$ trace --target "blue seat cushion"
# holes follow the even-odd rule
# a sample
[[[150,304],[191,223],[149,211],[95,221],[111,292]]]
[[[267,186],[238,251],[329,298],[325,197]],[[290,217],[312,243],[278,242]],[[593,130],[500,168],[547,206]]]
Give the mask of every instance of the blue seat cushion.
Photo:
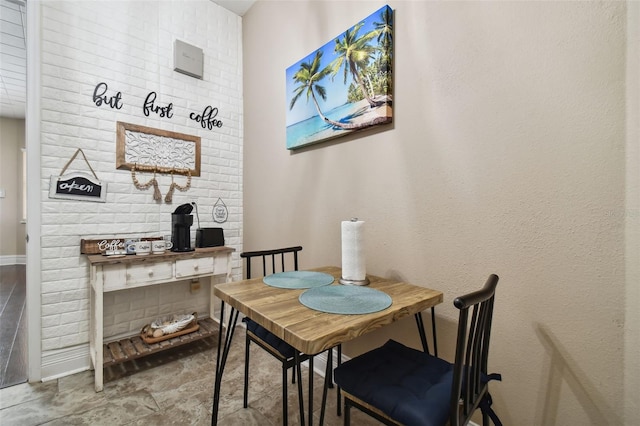
[[[393,340],[389,340],[383,346],[349,360],[334,370],[334,381],[348,393],[377,408],[390,417],[408,426],[442,426],[448,422],[453,374],[453,364],[428,354],[405,346]]]
[[[242,319],[246,324],[247,329],[276,350],[283,356],[286,358],[290,358],[294,357],[296,351],[293,347],[264,328],[254,321],[246,317]]]

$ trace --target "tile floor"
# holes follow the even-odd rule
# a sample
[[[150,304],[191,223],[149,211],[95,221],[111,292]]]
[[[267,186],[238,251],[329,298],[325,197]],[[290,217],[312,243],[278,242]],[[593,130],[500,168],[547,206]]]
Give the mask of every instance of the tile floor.
[[[47,382],[34,384],[25,383],[0,390],[0,422],[1,426],[62,425],[210,425],[217,341],[215,337],[105,369],[105,386],[103,392],[95,393],[93,386],[93,371],[87,371]],[[249,402],[247,410],[242,407],[244,351],[244,328],[237,328],[224,375],[218,425],[247,425],[274,426],[282,424],[280,364],[256,345],[252,345]],[[329,390],[325,426],[343,425],[343,419],[336,414],[336,388]],[[289,385],[289,424],[299,425],[296,387]],[[322,390],[322,378],[316,373],[314,383],[314,424],[318,424]],[[365,426],[381,424],[353,408],[352,413],[352,425]],[[303,367],[305,396],[308,388],[308,370]]]
[[[27,358],[26,301],[25,265],[2,265],[0,269],[0,389],[17,384],[26,382],[27,376]]]

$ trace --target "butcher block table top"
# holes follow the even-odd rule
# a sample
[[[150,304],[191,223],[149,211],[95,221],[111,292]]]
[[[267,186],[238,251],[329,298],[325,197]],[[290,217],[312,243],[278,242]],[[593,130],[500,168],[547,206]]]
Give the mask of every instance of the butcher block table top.
[[[264,283],[262,277],[243,281],[219,284],[214,287],[214,295],[259,324],[303,353],[314,355],[382,327],[403,318],[408,317],[437,305],[443,301],[442,292],[396,280],[367,275],[370,283],[367,287],[387,293],[392,299],[392,305],[381,311],[364,314],[336,314],[317,311],[302,305],[298,298],[305,289],[286,289],[269,286]],[[340,285],[341,268],[328,266],[311,270],[330,274],[336,279],[332,285]]]

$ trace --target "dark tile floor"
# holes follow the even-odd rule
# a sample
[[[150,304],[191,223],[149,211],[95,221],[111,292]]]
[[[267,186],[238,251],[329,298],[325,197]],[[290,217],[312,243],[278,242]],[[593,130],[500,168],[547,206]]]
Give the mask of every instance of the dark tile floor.
[[[87,371],[43,383],[25,383],[0,390],[0,422],[1,426],[61,425],[210,425],[216,353],[217,335],[184,346],[106,368],[104,392],[95,393],[93,385],[93,371]],[[281,391],[281,364],[256,345],[252,345],[249,402],[249,407],[245,409],[242,404],[244,365],[244,328],[238,327],[232,344],[223,378],[218,422],[220,426],[235,425],[277,426],[282,424]],[[330,389],[324,425],[341,426],[344,420],[336,414],[336,388]],[[296,386],[289,386],[288,405],[290,425],[300,425]],[[314,425],[319,423],[323,378],[315,373],[314,386]],[[352,425],[371,426],[381,424],[355,409],[352,412]],[[308,384],[308,370],[303,366],[303,381],[306,397]]]
[[[27,378],[27,337],[25,312],[26,292],[25,265],[0,266],[0,389],[9,386],[25,382]]]

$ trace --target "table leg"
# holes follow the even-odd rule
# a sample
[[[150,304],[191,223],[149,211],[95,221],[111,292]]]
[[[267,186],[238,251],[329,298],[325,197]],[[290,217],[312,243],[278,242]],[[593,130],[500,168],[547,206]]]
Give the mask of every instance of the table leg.
[[[305,426],[304,403],[302,396],[303,394],[302,386],[303,388],[302,381],[302,377],[301,368],[298,351],[296,350],[294,357],[295,357],[295,361],[294,372],[297,371],[297,376],[298,378],[297,383],[299,399],[299,403],[300,421],[301,426]]]
[[[426,353],[430,353],[426,337],[426,333],[425,331],[424,324],[421,312],[414,314],[416,320],[417,326],[424,352]],[[437,344],[436,330],[435,319],[435,308],[431,307],[431,319],[433,340],[434,350],[434,356],[438,357]]]
[[[332,370],[333,362],[332,357],[333,359],[333,348],[328,350],[324,382],[323,391],[320,419],[319,425],[324,425],[324,420],[326,404],[328,389],[331,385],[332,381]]]
[[[437,342],[436,329],[435,308],[435,306],[431,308],[431,314],[432,332],[433,340],[434,352],[434,356],[438,356]]]
[[[308,396],[309,400],[308,405],[308,420],[309,418],[308,426],[313,426],[313,384],[314,368],[313,366],[314,356],[309,356],[309,389]]]
[[[340,416],[342,415],[341,394],[341,389],[338,385],[337,388],[337,415]],[[338,345],[337,350],[337,367],[340,367],[342,359],[342,349],[341,345]]]
[[[221,382],[224,369],[231,344],[237,321],[239,312],[235,308],[231,307],[229,318],[226,330],[226,335],[224,332],[224,302],[221,302],[221,309],[219,323],[219,330],[217,354],[213,402],[211,424],[217,426]],[[222,347],[222,340],[223,334],[225,334],[224,347]]]
[[[429,353],[428,343],[427,343],[423,320],[422,317],[421,312],[419,312],[414,315],[415,317],[416,322],[424,353]]]

